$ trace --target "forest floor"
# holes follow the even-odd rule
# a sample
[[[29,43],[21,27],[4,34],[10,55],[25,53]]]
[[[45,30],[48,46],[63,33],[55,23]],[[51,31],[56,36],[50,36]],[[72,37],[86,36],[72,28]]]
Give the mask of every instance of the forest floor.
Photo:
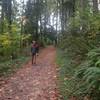
[[[58,100],[57,97],[58,93],[57,92],[57,71],[55,58],[56,56],[56,50],[53,46],[49,46],[41,51],[37,59],[37,63],[36,65],[32,65],[30,60],[27,64],[26,64],[13,75],[5,82],[0,87],[0,100]]]

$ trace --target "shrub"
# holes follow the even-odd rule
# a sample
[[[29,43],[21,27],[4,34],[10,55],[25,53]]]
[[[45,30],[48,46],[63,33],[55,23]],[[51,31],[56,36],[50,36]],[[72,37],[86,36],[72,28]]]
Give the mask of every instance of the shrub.
[[[92,50],[87,54],[87,58],[84,64],[83,62],[79,67],[79,69],[80,70],[76,71],[76,75],[77,77],[80,81],[80,83],[78,89],[76,93],[81,94],[85,93],[86,94],[88,93],[93,99],[94,100],[99,100],[100,98],[99,93],[100,95],[100,48],[97,48]]]

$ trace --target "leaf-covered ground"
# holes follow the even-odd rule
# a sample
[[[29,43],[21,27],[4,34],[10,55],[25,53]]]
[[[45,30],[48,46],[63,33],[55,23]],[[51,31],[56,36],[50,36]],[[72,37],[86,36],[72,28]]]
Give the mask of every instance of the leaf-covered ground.
[[[56,74],[57,76],[55,60],[56,52],[55,48],[51,46],[50,46],[45,49],[41,51],[40,55],[38,57],[37,64],[32,66],[31,63],[31,61],[24,65],[23,65],[22,69],[18,70],[16,74],[15,74],[11,77],[1,86],[0,87],[0,100],[58,100],[57,97],[57,79]]]

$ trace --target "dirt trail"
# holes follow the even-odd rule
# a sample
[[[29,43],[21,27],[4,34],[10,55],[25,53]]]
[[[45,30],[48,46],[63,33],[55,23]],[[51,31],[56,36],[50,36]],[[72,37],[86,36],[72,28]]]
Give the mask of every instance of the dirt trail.
[[[11,77],[5,85],[0,88],[0,100],[57,100],[57,89],[56,80],[57,82],[56,73],[56,66],[55,61],[56,51],[54,47],[52,46],[50,46],[41,51],[41,52],[38,58],[37,65],[31,65],[31,61],[25,65],[24,64],[23,68],[18,71],[15,75]]]

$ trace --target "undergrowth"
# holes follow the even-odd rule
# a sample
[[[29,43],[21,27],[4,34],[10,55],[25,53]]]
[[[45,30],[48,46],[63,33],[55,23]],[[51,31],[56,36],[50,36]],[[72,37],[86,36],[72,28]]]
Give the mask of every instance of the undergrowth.
[[[60,98],[58,99],[63,100],[69,100],[69,99],[73,94],[74,96],[74,91],[76,87],[77,82],[75,78],[74,79],[74,75],[76,67],[73,63],[73,60],[71,56],[70,58],[70,56],[65,54],[62,50],[58,50],[57,55],[57,63],[59,66],[59,84]]]
[[[73,56],[69,56],[69,54],[68,52],[64,52],[64,50],[58,50],[57,57],[57,63],[59,66],[59,90],[61,94],[60,99],[61,100],[69,100],[72,96],[73,98],[73,96],[77,98],[77,100],[84,100],[86,98],[87,98],[86,100],[100,100],[100,48],[96,48],[91,50],[87,53],[87,54],[85,59],[79,59],[79,56],[78,56],[77,56],[73,58]],[[78,57],[78,61],[77,58],[77,57]]]
[[[29,59],[29,57],[24,56],[22,57],[18,57],[17,59],[5,61],[6,62],[0,62],[0,77],[4,76],[7,77],[13,73],[17,71],[16,70],[20,68],[22,64],[28,61]]]

